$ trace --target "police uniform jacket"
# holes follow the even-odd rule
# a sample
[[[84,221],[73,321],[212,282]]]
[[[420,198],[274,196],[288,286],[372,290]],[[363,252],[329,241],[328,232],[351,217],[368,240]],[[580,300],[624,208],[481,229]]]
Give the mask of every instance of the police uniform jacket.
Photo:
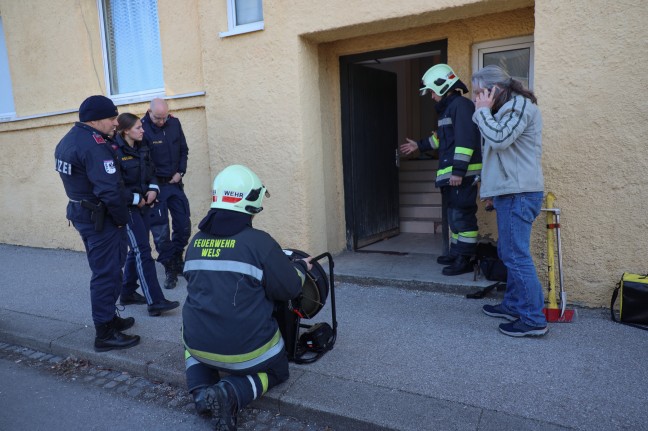
[[[132,148],[118,133],[115,137],[118,145],[117,154],[126,191],[132,194],[129,204],[136,206],[139,202],[148,191],[155,191],[159,193],[159,189],[155,174],[155,169],[150,152],[149,147],[143,142],[137,142]]]
[[[81,206],[79,201],[86,200],[93,204],[103,203],[106,207],[107,213],[117,226],[127,225],[128,217],[125,193],[119,165],[116,161],[115,149],[117,145],[107,136],[86,124],[77,122],[68,133],[64,136],[55,149],[55,168],[59,173],[67,195],[70,200],[67,209],[67,218],[73,222],[92,223],[91,216],[91,211]]]
[[[156,176],[169,178],[178,173],[182,174],[186,173],[188,156],[188,146],[182,128],[180,121],[176,118],[170,115],[163,126],[159,127],[152,121],[148,112],[141,120],[145,132],[143,141],[148,145],[151,150],[156,170]]]
[[[466,177],[476,176],[480,174],[482,163],[479,131],[471,119],[474,112],[474,106],[473,102],[462,96],[456,91],[452,91],[449,95],[436,104],[435,108],[439,114],[437,134],[438,138],[439,164],[436,179],[436,187],[447,186],[451,175]],[[422,139],[417,143],[420,151],[428,151],[436,148],[435,139]]]
[[[296,298],[301,293],[306,271],[305,263],[301,261],[292,262],[283,252],[279,245],[270,235],[247,224],[239,231],[228,236],[211,234],[201,230],[191,240],[186,253],[184,272],[188,281],[187,290],[188,294],[183,309],[183,337],[186,350],[196,359],[220,369],[239,370],[253,367],[284,352],[284,344],[277,322],[273,317],[274,301],[286,301]],[[210,214],[216,211],[234,213],[226,210],[212,210]],[[227,225],[226,220],[219,225]]]

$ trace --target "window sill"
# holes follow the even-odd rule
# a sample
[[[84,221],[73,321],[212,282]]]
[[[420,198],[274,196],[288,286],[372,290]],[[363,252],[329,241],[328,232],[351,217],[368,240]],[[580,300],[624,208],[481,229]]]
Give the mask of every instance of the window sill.
[[[237,26],[225,32],[220,32],[219,37],[223,38],[237,35],[247,33],[264,30],[264,21],[257,22],[243,25]]]

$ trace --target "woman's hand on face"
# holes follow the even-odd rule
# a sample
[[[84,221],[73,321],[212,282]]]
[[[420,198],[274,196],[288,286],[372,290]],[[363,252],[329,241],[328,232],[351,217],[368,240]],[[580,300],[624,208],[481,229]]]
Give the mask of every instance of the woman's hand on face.
[[[491,90],[485,89],[476,96],[475,101],[475,109],[486,108],[491,109],[494,103],[495,96],[499,90],[498,86],[494,86]]]

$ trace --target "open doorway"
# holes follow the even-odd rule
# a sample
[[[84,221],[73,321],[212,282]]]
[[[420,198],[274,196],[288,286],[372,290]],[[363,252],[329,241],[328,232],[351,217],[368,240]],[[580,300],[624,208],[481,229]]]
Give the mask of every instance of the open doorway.
[[[419,97],[420,78],[429,67],[447,61],[447,40],[394,49],[369,52],[340,58],[342,114],[342,132],[347,246],[349,250],[374,252],[442,254],[445,245],[444,241],[440,192],[434,186],[437,161],[434,154],[423,154],[413,160],[403,160],[398,152],[398,144],[405,142],[406,137],[417,140],[430,135],[436,128],[437,116],[431,98]]]

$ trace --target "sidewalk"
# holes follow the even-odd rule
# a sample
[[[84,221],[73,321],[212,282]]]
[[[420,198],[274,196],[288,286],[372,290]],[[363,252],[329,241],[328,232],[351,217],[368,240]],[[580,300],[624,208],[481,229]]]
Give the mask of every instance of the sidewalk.
[[[648,332],[611,322],[608,311],[580,309],[574,323],[550,325],[550,332],[542,339],[516,339],[499,334],[496,325],[506,321],[485,316],[480,306],[497,299],[469,300],[463,294],[489,282],[472,282],[472,274],[451,278],[439,276],[440,268],[424,255],[397,256],[372,253],[345,253],[335,258],[338,335],[335,347],[318,362],[307,365],[291,365],[291,380],[268,393],[256,406],[342,430],[588,430],[648,430]],[[61,356],[74,355],[100,364],[184,387],[184,361],[180,339],[181,313],[180,308],[160,317],[148,317],[145,305],[128,305],[121,316],[134,316],[137,324],[128,332],[142,336],[141,344],[131,349],[101,353],[93,352],[94,328],[90,317],[89,286],[90,273],[84,253],[0,245],[3,281],[0,291],[0,342],[17,344]],[[166,291],[167,299],[185,301],[186,283],[182,278],[177,289]],[[306,324],[331,320],[328,306]]]

